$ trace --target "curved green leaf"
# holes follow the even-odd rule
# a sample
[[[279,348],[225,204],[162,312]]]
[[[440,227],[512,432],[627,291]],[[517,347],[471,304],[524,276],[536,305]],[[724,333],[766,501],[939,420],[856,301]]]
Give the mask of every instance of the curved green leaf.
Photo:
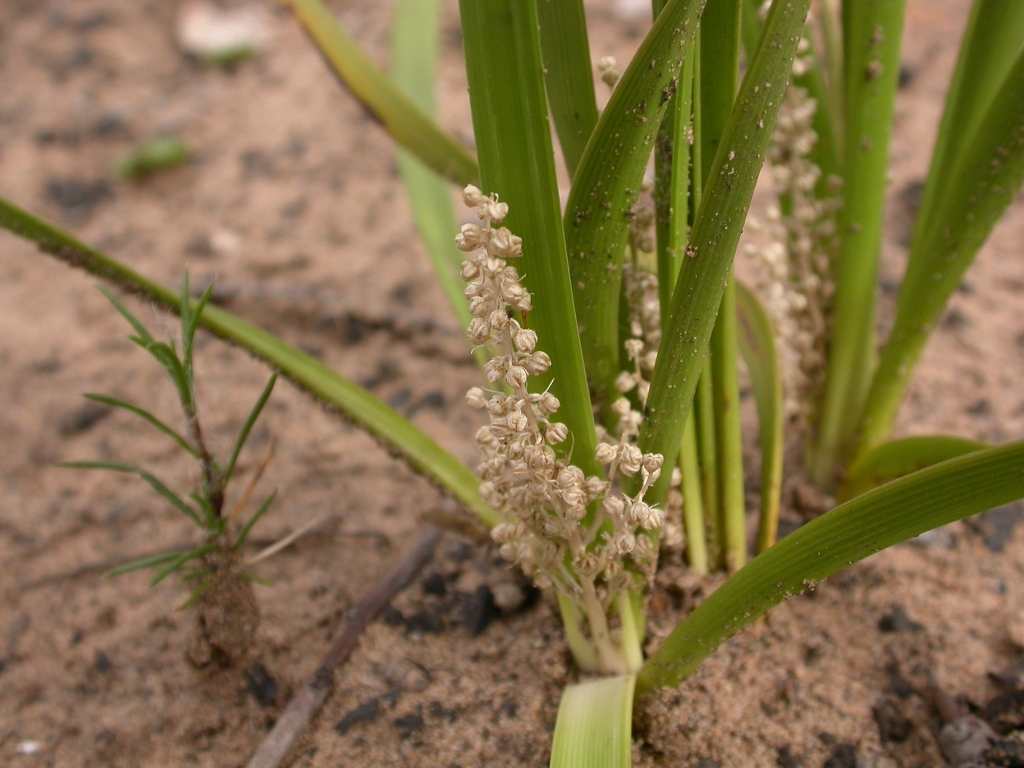
[[[623,675],[580,683],[566,687],[563,692],[556,721],[549,768],[629,768],[631,764],[631,739],[633,698],[636,675]]]
[[[746,363],[757,408],[760,431],[761,469],[761,505],[757,552],[763,552],[776,542],[783,474],[784,440],[784,405],[781,367],[770,318],[755,295],[741,283],[737,282],[737,308],[739,349]]]
[[[200,318],[200,325],[221,338],[243,348],[276,368],[288,379],[378,438],[413,468],[449,491],[489,526],[497,525],[501,520],[478,494],[479,480],[471,471],[396,412],[362,388],[334,372],[317,359],[291,346],[268,332],[250,324],[219,308],[206,306]],[[0,198],[0,226],[37,244],[41,250],[120,287],[176,312],[181,304],[178,293],[152,282],[120,263],[80,242],[55,226],[22,210]]]
[[[531,388],[544,389],[549,385],[562,404],[557,416],[573,434],[573,462],[591,476],[604,474],[595,460],[596,436],[579,335],[571,331],[578,326],[572,295],[543,77],[543,68],[535,3],[518,0],[462,0],[460,7],[472,112],[484,193],[496,193],[510,206],[505,225],[523,239],[523,253],[516,266],[533,298],[533,307],[525,321],[539,335],[538,347],[549,354],[553,364],[545,375],[531,377]]]
[[[641,449],[663,454],[668,465],[675,461],[690,408],[745,218],[784,94],[810,0],[795,0],[785,3],[775,3],[770,10],[759,47],[752,58],[723,138],[723,149],[715,159],[707,187],[703,191],[687,251],[680,270],[651,385],[645,422],[640,437]],[[652,491],[653,501],[662,501],[669,482],[666,472]]]
[[[783,601],[861,559],[927,531],[1024,497],[1024,441],[975,452],[909,475],[849,501],[793,532],[754,560],[711,595],[676,628],[640,671],[636,691],[643,692],[677,684],[695,670],[717,647]]]
[[[472,319],[464,293],[465,284],[461,277],[460,267],[463,257],[454,244],[454,236],[459,227],[452,202],[449,185],[411,153],[398,147],[397,154],[399,169],[419,233],[424,242],[435,272],[460,328],[465,329]],[[435,74],[438,54],[440,7],[438,0],[398,0],[395,7],[392,35],[392,75],[397,86],[426,114],[433,117],[435,113]],[[474,354],[479,365],[486,363],[486,353],[481,349]]]
[[[140,417],[172,439],[193,457],[199,458],[199,452],[179,434],[173,429],[145,410],[117,398],[98,394],[85,394],[84,398],[100,403],[127,411]]]
[[[137,475],[141,478],[172,505],[199,525],[203,525],[197,512],[176,494],[164,483],[151,473],[134,465],[122,462],[100,461],[80,461],[76,462],[63,462],[58,465],[64,468],[85,469],[97,469]]]
[[[583,0],[536,0],[544,67],[544,78],[552,117],[570,179],[574,174],[598,119],[598,114]]]
[[[844,481],[838,489],[837,498],[838,502],[845,502],[886,483],[937,463],[990,447],[987,443],[950,436],[915,436],[883,444],[865,454],[851,466]]]
[[[825,488],[834,487],[836,468],[853,448],[855,432],[875,364],[875,297],[894,104],[897,85],[905,0],[887,0],[883,2],[844,2],[846,130],[844,169],[843,207],[839,215],[840,248],[834,267],[835,296],[825,388],[819,415],[818,442],[809,468],[813,481]]]
[[[955,180],[932,215],[936,225],[912,243],[907,270],[900,293],[893,329],[883,350],[864,413],[859,454],[882,443],[887,439],[915,364],[951,296],[983,244],[1024,183],[1024,51],[1020,52],[1008,76],[979,123],[970,146],[964,149],[950,179]]]
[[[472,157],[454,138],[442,131],[430,117],[399,89],[391,79],[380,69],[347,32],[321,0],[285,0],[340,80],[381,123],[394,140],[439,174],[459,185],[475,183],[478,175],[476,164]]]
[[[573,181],[565,213],[565,235],[572,277],[572,288],[587,375],[598,401],[606,406],[615,396],[614,381],[619,372],[618,319],[622,261],[630,227],[647,163],[669,102],[678,85],[681,63],[692,42],[703,2],[699,0],[672,0],[667,3],[619,81],[588,142]]]

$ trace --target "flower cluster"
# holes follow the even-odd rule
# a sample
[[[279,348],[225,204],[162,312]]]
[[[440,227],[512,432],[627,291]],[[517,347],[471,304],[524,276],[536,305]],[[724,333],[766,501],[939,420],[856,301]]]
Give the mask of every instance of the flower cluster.
[[[790,84],[776,123],[768,155],[776,196],[788,203],[785,215],[776,207],[769,208],[764,222],[750,221],[751,229],[762,232],[767,243],[760,247],[749,247],[748,252],[766,265],[766,274],[758,287],[774,325],[783,353],[788,415],[804,429],[809,429],[824,385],[827,340],[834,287],[831,275],[831,265],[837,242],[835,217],[842,202],[833,179],[828,180],[831,193],[823,198],[816,193],[822,173],[810,157],[818,138],[812,127],[817,105],[804,88]],[[794,63],[794,75],[800,74],[808,64],[799,56]]]
[[[569,441],[568,427],[552,419],[561,405],[551,392],[529,392],[528,379],[549,370],[550,358],[537,348],[537,334],[514,319],[512,309],[524,314],[531,309],[531,296],[508,261],[522,255],[522,241],[499,224],[509,211],[507,205],[469,185],[464,192],[465,204],[476,207],[482,224],[465,224],[455,241],[468,258],[461,266],[473,318],[468,334],[474,343],[488,348],[493,356],[485,367],[485,376],[492,385],[504,384],[511,393],[474,387],[466,394],[469,405],[487,412],[490,422],[475,435],[482,456],[477,470],[483,481],[479,492],[506,520],[491,532],[505,558],[518,564],[542,588],[552,588],[597,611],[585,610],[594,635],[616,595],[633,585],[633,572],[651,573],[655,548],[651,538],[637,532],[658,529],[663,515],[642,500],[661,472],[662,456],[643,453],[631,441],[638,433],[640,419],[625,398],[615,405],[625,424],[619,444],[599,444],[596,459],[608,469],[607,479],[587,475],[554,447]],[[613,486],[618,473],[630,477],[640,474],[642,486],[638,493],[627,497]]]

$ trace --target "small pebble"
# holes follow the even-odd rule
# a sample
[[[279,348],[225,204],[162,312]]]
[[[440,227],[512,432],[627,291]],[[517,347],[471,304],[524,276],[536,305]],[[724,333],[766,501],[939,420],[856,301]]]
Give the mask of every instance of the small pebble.
[[[88,401],[62,417],[59,424],[59,433],[66,437],[79,434],[87,431],[110,414],[113,410],[110,406],[93,401]]]
[[[878,626],[879,631],[886,633],[919,633],[924,631],[924,626],[910,618],[905,609],[898,605],[893,607],[891,611],[883,616],[879,621]]]
[[[254,662],[245,672],[248,688],[261,706],[268,707],[278,704],[280,691],[276,680],[261,662]]]
[[[823,765],[823,768],[857,768],[857,751],[854,745],[844,743],[836,745],[830,756]]]
[[[913,723],[903,715],[899,708],[893,701],[883,700],[873,708],[873,715],[879,730],[879,735],[881,743],[901,743],[907,740],[913,731]]]
[[[499,614],[492,592],[486,584],[482,584],[476,590],[465,602],[462,609],[462,622],[466,629],[473,635],[480,635]]]
[[[22,741],[16,745],[15,750],[16,754],[28,756],[36,754],[41,748],[41,743],[37,741]]]
[[[344,734],[355,725],[364,722],[370,722],[376,719],[380,711],[380,703],[379,698],[374,698],[360,704],[345,714],[334,726],[334,730],[340,734]]]
[[[491,590],[495,605],[504,613],[512,613],[519,609],[525,602],[525,595],[521,587],[513,581],[503,581],[491,586]]]
[[[414,713],[394,719],[392,724],[403,733],[403,736],[408,736],[412,733],[421,729],[424,724],[424,718],[419,714]]]
[[[1012,691],[997,696],[988,702],[981,714],[984,719],[999,733],[1004,735],[1012,731],[1024,728],[1024,691]]]
[[[943,726],[939,734],[939,742],[941,750],[949,762],[957,768],[967,768],[979,762],[987,750],[996,742],[998,737],[989,725],[979,718],[970,715],[958,718]]]
[[[790,745],[784,745],[777,750],[777,754],[776,765],[780,768],[800,768],[804,765],[803,760],[793,754]]]

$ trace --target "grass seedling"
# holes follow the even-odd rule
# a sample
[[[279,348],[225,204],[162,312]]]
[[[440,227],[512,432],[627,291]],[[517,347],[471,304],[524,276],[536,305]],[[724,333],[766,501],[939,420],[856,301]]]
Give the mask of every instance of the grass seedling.
[[[106,289],[100,288],[135,331],[129,339],[155,359],[165,371],[177,394],[185,427],[184,435],[142,408],[111,396],[90,394],[86,398],[131,413],[165,435],[197,462],[201,476],[198,491],[181,496],[151,472],[130,463],[102,461],[64,462],[63,467],[79,469],[98,469],[137,475],[202,530],[202,542],[194,548],[169,551],[133,561],[110,571],[107,575],[113,577],[144,569],[154,570],[149,586],[155,586],[174,573],[190,586],[190,596],[181,608],[196,607],[201,644],[192,652],[195,659],[198,653],[229,662],[244,657],[252,644],[260,616],[251,587],[256,577],[245,571],[238,552],[255,525],[273,503],[276,493],[271,493],[246,520],[242,516],[271,455],[269,449],[248,484],[230,509],[225,508],[227,487],[236,470],[238,458],[255,423],[272,393],[278,375],[272,375],[241,429],[227,463],[223,467],[209,449],[200,421],[196,394],[193,355],[194,339],[201,314],[213,291],[210,286],[193,309],[189,306],[189,280],[186,272],[181,289],[182,311],[179,340],[157,341],[125,305]]]
[[[118,161],[115,167],[116,174],[125,180],[137,180],[180,166],[188,160],[191,153],[185,140],[173,137],[158,137],[136,147]]]
[[[363,426],[479,516],[507,557],[552,595],[561,610],[567,643],[582,674],[595,678],[566,688],[555,729],[551,766],[629,766],[633,699],[680,682],[723,642],[778,604],[859,559],[941,525],[1024,496],[1024,442],[992,447],[950,438],[889,441],[891,423],[914,363],[960,277],[1024,181],[1024,5],[1002,0],[975,0],[917,223],[895,325],[876,366],[874,295],[904,3],[844,0],[839,13],[829,3],[808,23],[809,0],[670,0],[656,3],[654,24],[621,76],[611,60],[599,64],[612,98],[598,114],[582,0],[462,0],[460,10],[477,158],[435,125],[423,82],[436,65],[438,4],[430,0],[399,0],[395,13],[394,80],[375,65],[319,0],[290,0],[289,4],[330,65],[402,148],[402,176],[441,283],[467,328],[485,379],[467,397],[488,419],[476,435],[482,458],[474,474],[385,404],[300,351],[217,308],[168,291],[11,204],[0,201],[0,223],[64,260],[149,297],[250,351]],[[645,594],[671,526],[681,532],[689,565],[700,574],[719,567],[734,574],[655,650],[645,642]],[[804,445],[804,473],[845,502],[776,543],[786,430]],[[758,408],[762,477],[756,557],[748,562],[737,380],[740,354],[747,364]],[[737,282],[733,263],[757,180],[767,160],[778,201],[761,226],[772,242],[760,255],[770,269],[760,295]],[[480,222],[462,226],[452,250],[437,233],[457,230],[441,179],[456,182]],[[572,183],[565,206],[560,202],[552,135],[558,138]],[[644,179],[654,154],[652,202]]]

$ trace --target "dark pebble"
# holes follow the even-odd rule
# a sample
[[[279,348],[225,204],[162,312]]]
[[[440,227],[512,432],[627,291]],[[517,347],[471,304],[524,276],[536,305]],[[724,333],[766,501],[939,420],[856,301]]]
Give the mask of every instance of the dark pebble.
[[[429,708],[429,713],[432,718],[442,720],[446,720],[450,723],[454,723],[459,715],[457,709],[448,709],[443,706],[441,702],[435,700],[430,703]]]
[[[779,768],[800,768],[804,764],[802,759],[793,754],[790,745],[785,745],[778,749],[776,763]]]
[[[910,736],[913,730],[913,723],[903,715],[896,703],[889,700],[883,700],[873,708],[873,716],[878,726],[881,743],[902,743]]]
[[[108,416],[113,410],[110,406],[93,401],[88,401],[62,417],[59,424],[59,433],[65,437],[83,433]]]
[[[941,322],[941,326],[943,329],[955,331],[963,328],[967,326],[969,322],[965,314],[957,308],[952,308],[946,313]],[[985,403],[986,413],[988,408],[988,400],[982,400],[981,403]],[[985,415],[983,413],[974,415]],[[967,409],[972,412],[971,409]]]
[[[898,87],[901,89],[908,87],[916,77],[916,69],[912,66],[906,63],[901,63],[899,68],[898,77]]]
[[[364,722],[370,722],[376,719],[380,711],[380,705],[379,698],[374,698],[360,704],[348,712],[334,725],[334,729],[340,734],[344,734],[355,725]]]
[[[445,628],[444,619],[439,615],[425,609],[421,609],[405,618],[405,625],[408,632],[415,632],[423,634],[435,634],[443,632]]]
[[[998,741],[989,749],[985,752],[986,766],[993,768],[1024,768],[1024,733],[1018,731],[1010,734],[1005,738]]]
[[[1024,728],[1024,691],[1012,691],[999,695],[988,702],[981,715],[993,728],[997,733],[1004,735],[1010,732]]]
[[[487,627],[500,613],[495,604],[493,595],[488,585],[481,585],[476,590],[465,602],[462,609],[462,623],[471,634],[480,635]]]
[[[709,757],[705,757],[698,762],[695,768],[721,768],[721,764],[717,761]]]
[[[253,695],[261,706],[268,707],[277,705],[279,701],[280,690],[276,680],[261,662],[254,662],[245,672],[248,689]]]
[[[823,764],[823,768],[857,768],[857,757],[856,746],[849,744],[838,744],[827,761]]]
[[[967,519],[967,524],[980,534],[986,547],[992,552],[1001,553],[1012,536],[1015,529],[1024,517],[1024,503],[1019,501],[1001,506]]]
[[[889,669],[890,681],[889,691],[901,699],[905,700],[909,698],[914,692],[912,685],[901,675],[898,669]]]
[[[417,712],[394,719],[392,724],[402,732],[403,736],[407,736],[423,728],[424,722],[423,717]]]
[[[425,594],[433,595],[441,597],[445,596],[447,592],[447,585],[445,579],[442,574],[435,572],[425,577],[422,584],[422,589]]]
[[[825,747],[831,747],[835,745],[838,739],[833,734],[826,732],[821,732],[816,735],[818,739]]]
[[[404,388],[399,390],[388,398],[387,402],[389,406],[395,409],[399,409],[409,401],[413,394],[411,389],[407,388]]]
[[[381,612],[381,619],[384,624],[390,626],[405,626],[406,622],[405,617],[400,610],[392,606],[388,606]]]
[[[89,216],[97,205],[114,196],[107,179],[88,180],[76,179],[52,179],[47,182],[45,189],[45,196],[52,203],[61,208],[65,218],[75,221],[79,221]]]
[[[97,651],[93,663],[93,667],[98,671],[105,674],[109,672],[113,669],[113,665],[109,657],[102,651]]]
[[[886,633],[919,633],[924,631],[924,626],[918,622],[911,619],[903,607],[898,605],[893,607],[891,611],[883,616],[879,621],[878,626],[879,631]]]
[[[1009,688],[1018,689],[1024,687],[1024,658],[1021,658],[1000,672],[988,674],[991,679]]]

